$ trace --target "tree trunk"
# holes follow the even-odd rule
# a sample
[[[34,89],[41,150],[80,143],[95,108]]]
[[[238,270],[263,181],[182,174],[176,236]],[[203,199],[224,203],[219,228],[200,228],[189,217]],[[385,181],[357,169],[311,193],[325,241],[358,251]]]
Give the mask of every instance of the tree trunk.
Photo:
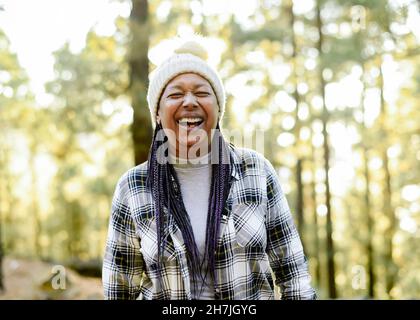
[[[34,228],[34,239],[33,237],[34,242],[35,254],[37,257],[42,258],[42,250],[40,242],[41,230],[41,222],[39,214],[39,209],[37,193],[37,176],[36,172],[35,163],[36,149],[35,142],[33,141],[30,148],[30,158],[29,162],[31,177],[31,183],[32,187],[31,196],[31,209],[33,214]]]
[[[288,11],[290,19],[290,24],[292,49],[292,53],[291,57],[292,63],[292,79],[294,88],[293,93],[294,99],[296,103],[295,118],[295,125],[294,129],[295,143],[294,147],[298,158],[296,164],[295,173],[296,171],[296,193],[295,208],[297,219],[298,229],[301,239],[301,240],[305,249],[304,232],[304,204],[302,176],[302,162],[301,155],[299,152],[299,134],[301,126],[300,121],[298,115],[299,113],[300,97],[299,93],[297,89],[298,85],[297,66],[296,57],[297,59],[297,45],[296,36],[294,31],[295,17],[293,10],[293,1],[291,0],[289,2]]]
[[[3,224],[2,223],[2,216],[1,207],[0,210],[0,292],[3,292],[5,289],[3,279],[3,258],[4,254],[3,250],[2,231]]]
[[[326,222],[327,265],[328,275],[328,284],[329,296],[333,299],[337,297],[337,293],[335,281],[334,246],[332,235],[333,234],[330,187],[329,182],[329,167],[330,169],[329,161],[330,153],[327,129],[329,118],[329,113],[326,107],[325,100],[325,83],[323,75],[322,59],[320,59],[319,76],[320,86],[323,104],[323,110],[321,119],[323,126],[323,134],[324,140],[323,144],[324,156],[325,183],[326,189],[326,202],[325,204],[327,209]],[[323,38],[320,0],[317,0],[317,4],[316,8],[317,14],[317,26],[319,37],[317,47],[320,58],[322,58]]]
[[[373,243],[372,239],[373,231],[373,223],[372,214],[370,208],[371,205],[369,187],[370,181],[370,177],[368,165],[369,158],[368,157],[368,151],[366,147],[367,146],[363,146],[364,168],[364,172],[366,187],[364,200],[365,204],[365,211],[367,227],[367,240],[366,249],[368,261],[367,262],[368,275],[369,279],[368,290],[368,295],[371,299],[375,297],[374,288],[375,281],[374,266],[374,259],[373,261],[374,254]]]
[[[312,170],[311,193],[313,209],[313,221],[314,227],[313,225],[314,232],[313,234],[315,251],[314,255],[316,259],[316,264],[315,275],[316,283],[319,289],[321,286],[321,267],[320,248],[320,244],[318,232],[318,216],[317,211],[316,188],[316,163],[315,148],[311,142],[311,148],[313,157]],[[312,135],[311,140],[312,142]]]
[[[3,158],[3,151],[0,155],[0,207],[0,292],[3,292],[5,289],[3,278],[3,259],[4,255],[3,246],[3,235],[2,230],[3,232],[3,226],[2,203],[3,193],[2,193],[3,171],[5,166],[5,162]]]
[[[303,193],[302,170],[302,159],[299,158],[297,161],[296,168],[296,189],[297,187],[296,194],[296,212],[298,224],[298,231],[300,235],[303,246],[305,249],[305,241],[304,230],[305,226],[304,221],[304,204]]]
[[[393,208],[391,200],[392,196],[391,185],[391,177],[389,168],[387,152],[384,150],[382,155],[383,159],[383,163],[385,175],[384,202],[384,210],[385,214],[389,217],[389,224],[386,237],[387,245],[387,275],[386,286],[389,297],[392,298],[392,294],[391,292],[394,286],[397,271],[397,267],[394,261],[393,256],[393,240],[395,232],[395,227],[396,221]]]
[[[132,133],[134,153],[134,160],[137,165],[147,160],[152,137],[152,128],[146,96],[147,96],[147,89],[149,69],[148,55],[150,30],[148,18],[148,0],[132,0],[132,10],[130,16],[131,41],[130,48],[129,64],[130,68],[130,92],[133,110],[133,121],[131,129]]]
[[[380,99],[380,110],[381,132],[381,138],[383,142],[382,151],[382,157],[384,174],[385,186],[383,190],[383,198],[384,204],[383,208],[385,216],[387,217],[389,223],[386,232],[386,248],[385,259],[387,267],[386,270],[386,289],[390,298],[392,298],[391,292],[394,286],[397,269],[393,259],[393,239],[395,232],[396,219],[392,205],[392,198],[391,177],[387,152],[388,141],[387,140],[387,116],[386,105],[384,97],[384,82],[382,68],[382,59],[380,59],[379,75]]]
[[[375,298],[375,293],[374,289],[376,280],[374,270],[374,250],[373,246],[374,222],[372,218],[370,195],[369,187],[370,183],[370,174],[368,165],[369,161],[367,141],[369,141],[369,137],[367,136],[366,121],[365,119],[366,115],[366,108],[364,103],[365,91],[365,84],[364,84],[361,101],[361,105],[363,114],[362,135],[362,148],[364,163],[364,174],[366,187],[365,188],[365,192],[364,203],[367,228],[366,250],[367,256],[368,262],[367,260],[368,280],[369,278],[368,287],[368,298]],[[365,73],[365,69],[363,65],[363,74]]]

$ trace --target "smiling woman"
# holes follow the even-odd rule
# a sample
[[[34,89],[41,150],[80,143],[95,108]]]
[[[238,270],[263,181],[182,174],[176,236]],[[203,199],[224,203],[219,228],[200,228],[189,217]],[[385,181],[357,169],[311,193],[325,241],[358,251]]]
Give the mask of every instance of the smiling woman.
[[[253,150],[238,148],[226,141],[219,130],[225,106],[224,87],[217,72],[207,64],[205,51],[198,41],[194,40],[185,43],[157,68],[150,77],[148,102],[155,130],[148,161],[127,171],[119,180],[114,195],[103,267],[103,282],[105,299],[274,299],[276,288],[280,288],[282,299],[312,299],[317,296],[311,286],[305,255],[284,194],[272,165],[264,156]]]

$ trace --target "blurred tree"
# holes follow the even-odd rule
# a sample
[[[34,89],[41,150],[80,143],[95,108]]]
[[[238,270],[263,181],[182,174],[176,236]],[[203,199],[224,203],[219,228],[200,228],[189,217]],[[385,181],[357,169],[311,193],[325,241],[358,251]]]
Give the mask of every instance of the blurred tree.
[[[44,258],[43,247],[41,243],[41,238],[44,236],[43,223],[41,216],[39,184],[40,173],[36,164],[38,156],[45,151],[40,137],[47,137],[49,133],[47,123],[52,119],[50,119],[48,110],[33,107],[31,108],[27,108],[20,118],[20,125],[24,125],[22,131],[25,136],[28,148],[28,171],[30,175],[31,186],[30,191],[30,212],[32,213],[33,221],[33,237],[34,255],[42,259]]]
[[[149,65],[148,56],[150,31],[148,1],[146,0],[132,0],[132,8],[130,16],[130,26],[131,36],[129,56],[128,58],[130,69],[130,80],[129,87],[133,110],[132,136],[133,136],[135,164],[139,164],[147,160],[149,149],[153,134],[149,111],[146,100],[149,70]]]
[[[299,81],[298,74],[298,56],[297,37],[295,33],[296,18],[294,12],[294,4],[293,0],[288,0],[289,4],[286,10],[290,22],[289,24],[291,48],[291,57],[290,57],[292,69],[291,79],[292,77],[293,90],[292,94],[296,105],[294,119],[295,124],[293,129],[295,138],[294,141],[294,151],[297,157],[295,170],[296,178],[296,189],[295,212],[297,219],[298,230],[301,237],[301,240],[304,248],[306,248],[305,242],[305,238],[304,199],[304,186],[302,181],[303,161],[303,156],[300,150],[300,140],[299,136],[302,126],[299,117],[299,111],[301,104],[301,99],[298,90]]]
[[[361,124],[361,129],[362,137],[361,141],[364,165],[365,188],[364,193],[364,200],[365,204],[364,207],[366,219],[367,229],[366,249],[367,253],[367,258],[368,280],[369,280],[368,287],[368,295],[371,299],[375,297],[375,287],[376,277],[374,269],[374,249],[373,245],[374,223],[372,216],[371,208],[372,204],[370,198],[370,189],[369,189],[371,178],[369,168],[369,150],[371,147],[369,141],[369,133],[367,129],[367,107],[364,102],[366,90],[366,83],[365,81],[361,97],[361,101],[363,116],[363,120]],[[363,75],[365,72],[365,68],[363,67]]]
[[[394,261],[400,266],[395,279],[395,285],[392,298],[399,299],[415,299],[420,295],[419,266],[420,248],[418,244],[418,239],[420,220],[420,203],[419,190],[415,191],[415,186],[419,186],[420,166],[420,110],[419,106],[420,96],[420,55],[416,54],[404,60],[405,66],[413,66],[408,71],[410,81],[405,82],[401,89],[401,93],[396,102],[397,109],[391,114],[392,108],[387,108],[390,113],[388,124],[399,123],[392,128],[393,138],[387,152],[389,159],[389,166],[394,176],[393,182],[394,190],[394,204],[396,208],[397,227],[395,231],[395,238],[399,240],[395,242]],[[412,194],[406,191],[410,188],[414,189]]]
[[[328,285],[329,295],[333,299],[337,297],[337,291],[335,281],[335,269],[334,254],[335,254],[333,238],[332,237],[333,231],[331,205],[331,198],[329,177],[330,171],[330,154],[329,139],[327,129],[329,118],[329,113],[326,106],[325,97],[325,81],[323,75],[324,71],[322,67],[325,64],[321,61],[319,69],[319,86],[321,91],[322,103],[322,117],[321,115],[322,124],[324,159],[325,185],[326,189],[325,191],[326,197],[325,201],[327,222],[326,226],[327,252]],[[323,24],[321,15],[322,5],[322,0],[317,0],[316,5],[316,24],[318,32],[318,37],[317,48],[320,58],[323,59],[323,48],[324,44],[323,37]]]
[[[0,129],[0,226],[0,290],[4,289],[3,260],[6,249],[6,235],[12,237],[17,236],[11,232],[9,234],[10,225],[6,226],[8,219],[11,215],[10,210],[15,199],[11,192],[11,175],[8,171],[13,144],[11,140],[12,134],[16,132],[21,122],[21,116],[28,107],[31,98],[28,88],[28,79],[26,74],[20,66],[16,55],[11,51],[9,39],[4,32],[0,28]]]
[[[3,233],[2,231],[4,222],[3,221],[3,215],[2,200],[3,198],[2,187],[0,184],[0,293],[4,291],[5,287],[4,288],[3,273],[3,259],[4,255],[3,246]],[[3,177],[3,172],[2,172],[5,165],[3,158],[3,152],[1,152],[0,157],[0,176],[1,182]]]
[[[382,160],[382,167],[384,172],[383,181],[383,204],[382,211],[388,222],[384,234],[385,238],[384,257],[386,266],[385,281],[387,294],[391,297],[398,271],[394,255],[394,238],[397,228],[397,221],[395,215],[395,208],[392,202],[393,195],[392,186],[392,176],[389,163],[388,150],[395,136],[389,126],[389,122],[385,92],[383,68],[384,68],[383,57],[390,53],[397,58],[402,56],[399,48],[406,47],[404,55],[409,56],[416,54],[411,45],[412,39],[410,34],[397,36],[392,30],[391,26],[396,24],[403,23],[407,17],[406,13],[409,3],[404,5],[396,10],[390,5],[384,5],[384,1],[378,0],[360,4],[356,7],[362,15],[355,35],[351,38],[356,45],[355,47],[360,48],[360,54],[353,56],[362,67],[364,79],[367,72],[375,69],[379,71],[377,81],[374,85],[379,89],[379,116],[375,124],[374,129],[380,142],[375,145],[369,144],[367,122],[363,121],[361,131],[364,138],[361,142],[363,157],[367,163],[369,149],[376,149]],[[367,252],[369,283],[368,293],[372,298],[375,294],[374,285],[376,277],[374,269],[372,236],[374,232],[371,205],[368,188],[370,179],[368,164],[365,162],[365,177],[367,185],[365,193],[365,203],[367,222]],[[363,106],[363,114],[367,113],[366,106]],[[364,88],[367,82],[364,81]],[[367,69],[366,65],[371,65]]]
[[[311,128],[310,141],[312,158],[311,169],[311,180],[310,184],[311,194],[312,209],[313,219],[313,236],[314,242],[313,251],[313,255],[315,258],[316,263],[315,270],[315,282],[318,288],[321,288],[321,257],[320,253],[321,249],[319,235],[319,225],[317,207],[316,177],[316,151],[313,143],[312,143],[314,136],[313,128]]]
[[[381,135],[384,143],[381,150],[384,174],[383,198],[384,200],[383,211],[388,220],[388,227],[386,233],[386,251],[385,255],[387,263],[386,284],[386,291],[392,298],[392,290],[394,286],[397,270],[394,260],[394,247],[393,243],[396,226],[396,221],[395,212],[392,203],[392,196],[391,177],[389,165],[389,159],[387,153],[388,147],[388,134],[389,130],[388,118],[384,96],[384,84],[382,59],[379,59],[379,76],[380,102],[380,117],[379,121],[381,122]]]
[[[86,236],[92,215],[83,215],[83,209],[91,200],[83,195],[81,188],[88,178],[83,175],[85,164],[91,163],[98,167],[94,171],[102,172],[102,163],[95,163],[96,156],[93,152],[93,142],[103,140],[102,150],[106,150],[106,144],[113,141],[112,133],[106,138],[110,122],[122,117],[118,105],[114,100],[123,99],[128,83],[128,75],[127,66],[124,62],[124,51],[115,38],[124,38],[124,24],[114,37],[101,37],[92,32],[88,34],[85,47],[79,54],[73,54],[67,44],[55,54],[56,61],[55,66],[57,78],[47,85],[48,92],[56,97],[51,117],[53,125],[49,128],[51,135],[55,137],[51,142],[49,147],[58,165],[58,169],[54,179],[55,188],[55,211],[65,213],[60,223],[52,223],[50,232],[58,237],[55,241],[66,245],[68,249],[68,255],[62,253],[62,258],[66,257],[70,260],[74,260],[86,255],[89,248]],[[129,153],[129,149],[122,149],[119,154]],[[112,173],[115,180],[118,173]],[[53,219],[57,222],[57,214]],[[109,116],[114,114],[115,118]],[[127,144],[123,143],[122,148]]]

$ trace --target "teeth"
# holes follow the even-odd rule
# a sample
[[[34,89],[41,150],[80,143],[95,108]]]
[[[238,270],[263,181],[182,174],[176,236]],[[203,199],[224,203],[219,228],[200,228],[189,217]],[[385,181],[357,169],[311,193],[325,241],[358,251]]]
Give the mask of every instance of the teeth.
[[[201,118],[180,118],[182,119],[178,120],[178,123],[197,123],[203,121]]]

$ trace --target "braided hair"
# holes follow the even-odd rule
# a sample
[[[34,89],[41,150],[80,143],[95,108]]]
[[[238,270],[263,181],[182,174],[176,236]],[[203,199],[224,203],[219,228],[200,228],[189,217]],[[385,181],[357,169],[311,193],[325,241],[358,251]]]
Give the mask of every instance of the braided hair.
[[[168,138],[165,134],[161,124],[157,124],[155,130],[149,154],[146,186],[151,193],[155,204],[155,212],[157,229],[158,257],[158,263],[162,264],[163,253],[168,235],[167,221],[169,216],[173,217],[182,234],[186,248],[188,267],[194,281],[196,291],[198,280],[201,276],[201,265],[207,261],[206,277],[209,272],[211,277],[215,281],[215,255],[221,220],[225,204],[228,197],[231,185],[230,165],[231,161],[228,145],[221,133],[218,123],[211,143],[211,157],[212,173],[207,218],[206,238],[204,260],[200,262],[199,250],[195,241],[190,219],[183,202],[180,185],[173,165],[167,161],[168,157],[168,148],[163,152],[161,146],[168,142]]]

